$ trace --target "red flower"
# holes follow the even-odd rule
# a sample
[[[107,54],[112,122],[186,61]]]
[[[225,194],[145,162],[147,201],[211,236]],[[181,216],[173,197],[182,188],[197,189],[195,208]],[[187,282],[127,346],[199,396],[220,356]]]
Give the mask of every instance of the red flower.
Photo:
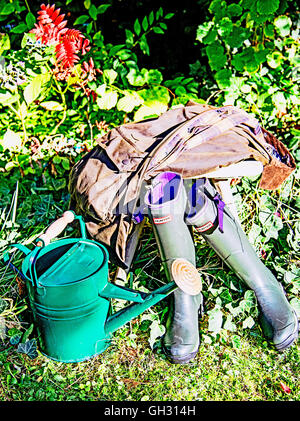
[[[61,43],[57,44],[55,49],[56,51],[56,59],[58,64],[61,63],[62,67],[65,69],[72,68],[79,60],[75,43],[71,41],[68,37],[65,37]]]
[[[64,14],[60,14],[60,9],[55,10],[55,5],[50,6],[42,4],[41,9],[38,13],[38,23],[30,32],[35,33],[37,40],[41,40],[42,44],[47,45],[55,45],[57,67],[55,72],[58,79],[66,79],[70,75],[65,70],[73,68],[75,64],[79,61],[79,54],[84,55],[90,49],[89,44],[89,40],[85,38],[79,30],[66,28],[67,20],[64,20]]]
[[[39,23],[35,24],[35,28],[34,28],[29,32],[35,33],[38,40],[40,39],[43,44],[47,45],[51,45],[56,43],[60,41],[61,37],[68,29],[64,29],[67,24],[67,20],[63,20],[65,15],[59,15],[60,9],[55,10],[55,5],[50,6],[46,6],[42,3],[41,9],[38,13],[38,19]]]

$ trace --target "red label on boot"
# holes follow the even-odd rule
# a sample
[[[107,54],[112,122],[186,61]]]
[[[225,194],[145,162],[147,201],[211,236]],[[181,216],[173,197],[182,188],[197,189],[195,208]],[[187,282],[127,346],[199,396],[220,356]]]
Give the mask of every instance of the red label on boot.
[[[208,230],[214,226],[212,222],[210,221],[205,224],[199,227],[195,227],[195,229],[199,232],[204,232]]]
[[[157,218],[153,218],[153,221],[155,225],[162,224],[164,224],[171,221],[172,220],[172,216],[171,215],[167,215],[167,216]]]

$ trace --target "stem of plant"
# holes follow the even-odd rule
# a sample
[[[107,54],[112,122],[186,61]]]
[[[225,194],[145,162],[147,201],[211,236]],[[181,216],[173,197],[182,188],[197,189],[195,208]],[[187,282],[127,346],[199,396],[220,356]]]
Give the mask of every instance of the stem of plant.
[[[19,110],[19,111],[16,109],[10,104],[8,104],[8,107],[16,114],[18,118],[20,118],[22,126],[24,137],[24,143],[26,143],[27,139],[27,134],[25,124],[21,110],[21,108],[19,99],[18,97],[17,102]]]
[[[63,110],[63,116],[61,120],[59,122],[54,128],[51,132],[50,135],[52,135],[56,133],[58,129],[64,121],[65,121],[66,117],[67,108],[65,95],[55,77],[53,77],[53,79],[57,89],[57,91],[60,95],[62,100]],[[46,65],[48,69],[48,70],[51,74],[52,72],[47,62]]]
[[[29,13],[30,12],[31,12],[30,8],[28,4],[27,0],[25,0],[25,3]]]

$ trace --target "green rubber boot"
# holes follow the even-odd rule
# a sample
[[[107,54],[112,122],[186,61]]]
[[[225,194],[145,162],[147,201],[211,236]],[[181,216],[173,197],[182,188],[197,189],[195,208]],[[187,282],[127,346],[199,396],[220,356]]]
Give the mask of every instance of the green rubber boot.
[[[180,175],[169,172],[160,174],[152,180],[151,190],[146,194],[145,202],[148,207],[149,217],[152,223],[161,258],[168,281],[174,281],[174,262],[183,259],[191,264],[195,267],[195,252],[194,243],[190,231],[184,221],[184,216],[187,198],[183,183]],[[178,288],[174,292],[170,297],[170,309],[166,325],[166,331],[162,342],[164,351],[168,358],[174,363],[183,364],[188,362],[195,357],[198,351],[200,343],[199,336],[199,313],[202,307],[202,294],[189,295]]]
[[[297,339],[299,326],[296,314],[286,298],[283,288],[270,271],[257,256],[246,235],[238,223],[226,208],[220,196],[207,179],[198,179],[193,185],[189,192],[189,210],[186,216],[186,223],[193,225],[220,257],[246,284],[255,293],[261,313],[261,325],[266,337],[272,340],[277,350],[287,349]]]

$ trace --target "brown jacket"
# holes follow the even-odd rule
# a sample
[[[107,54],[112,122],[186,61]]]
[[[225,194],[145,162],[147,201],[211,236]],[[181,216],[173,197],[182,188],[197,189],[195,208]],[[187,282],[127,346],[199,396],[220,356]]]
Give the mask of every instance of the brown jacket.
[[[250,159],[254,159],[263,163],[264,168],[259,186],[264,189],[277,189],[295,168],[295,161],[285,146],[276,138],[260,126],[257,120],[242,110],[231,106],[217,108],[201,104],[191,103],[186,106],[168,110],[158,118],[127,124],[114,128],[97,141],[97,145],[75,165],[71,172],[69,186],[71,197],[71,209],[84,216],[88,232],[91,237],[107,246],[112,260],[120,266],[125,266],[125,247],[133,225],[131,216],[139,201],[143,185],[159,172],[170,171],[180,173],[183,178],[198,178],[203,174],[231,164]],[[283,160],[277,160],[271,153],[272,145]]]

